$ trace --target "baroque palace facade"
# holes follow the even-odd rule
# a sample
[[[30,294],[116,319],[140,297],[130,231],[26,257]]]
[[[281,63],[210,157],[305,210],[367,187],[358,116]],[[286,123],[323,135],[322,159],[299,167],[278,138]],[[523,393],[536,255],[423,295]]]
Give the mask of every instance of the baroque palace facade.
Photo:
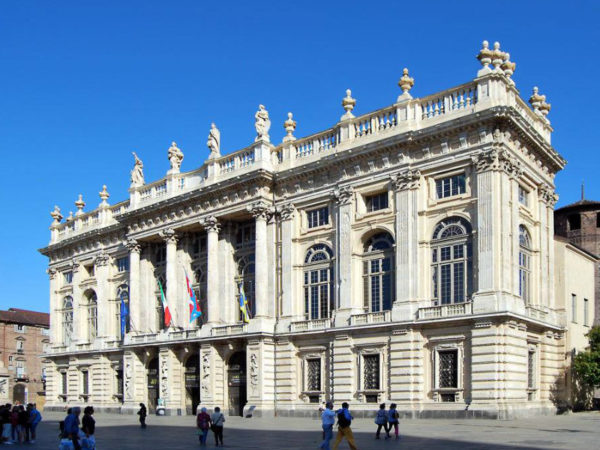
[[[198,404],[238,415],[252,406],[255,414],[310,415],[323,400],[349,401],[355,415],[367,414],[381,401],[396,401],[403,413],[415,416],[448,415],[499,417],[556,410],[556,390],[564,370],[565,334],[564,306],[555,298],[553,220],[554,176],[566,163],[551,145],[550,106],[535,88],[529,104],[522,100],[511,76],[515,67],[506,53],[485,43],[478,57],[483,66],[473,81],[424,98],[413,98],[409,92],[414,83],[406,68],[399,84],[403,92],[393,105],[359,117],[352,114],[356,101],[349,90],[341,103],[346,112],[332,128],[301,139],[294,136],[296,124],[290,113],[284,124],[287,134],[280,145],[270,143],[268,111],[261,105],[255,116],[257,137],[248,148],[221,156],[219,131],[213,124],[209,137],[210,157],[199,169],[181,173],[182,152],[173,142],[168,155],[171,167],[163,180],[145,184],[142,161],[136,155],[129,200],[110,206],[105,186],[98,209],[86,213],[80,196],[76,214],[63,221],[58,207],[52,212],[51,241],[41,252],[49,258],[52,348],[46,355],[47,409],[88,402],[101,409],[133,412],[139,403],[164,404],[168,414],[190,414]],[[202,305],[203,317],[190,324],[186,275]],[[240,283],[248,300],[251,320],[245,324],[239,309]],[[163,287],[173,320],[166,328],[158,281]],[[122,336],[120,308],[124,304],[129,312]]]

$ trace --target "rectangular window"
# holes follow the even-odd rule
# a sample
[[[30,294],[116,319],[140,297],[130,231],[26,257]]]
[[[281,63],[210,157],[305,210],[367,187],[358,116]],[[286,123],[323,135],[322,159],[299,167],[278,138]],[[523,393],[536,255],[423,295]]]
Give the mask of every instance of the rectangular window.
[[[450,177],[442,178],[436,180],[436,188],[437,198],[440,199],[458,195],[462,194],[466,192],[466,181],[465,174],[458,174]]]
[[[528,206],[528,202],[529,198],[528,197],[529,193],[524,188],[519,185],[518,188],[518,199],[519,203],[525,206]]]
[[[367,212],[372,212],[388,208],[388,191],[385,192],[368,196],[366,198],[366,206]]]
[[[69,272],[64,272],[63,277],[64,275],[64,280],[66,284],[71,284],[73,279],[73,272],[71,271],[67,271]]]
[[[17,340],[16,343],[16,349],[18,353],[23,353],[24,349],[24,341],[20,340]]]
[[[124,385],[123,387],[124,382],[123,375],[123,370],[117,368],[116,373],[116,393],[118,397],[122,399],[123,397],[123,391]]]
[[[309,359],[306,361],[307,367],[307,391],[321,391],[321,359],[315,358],[313,359]]]
[[[86,271],[89,277],[94,277],[95,275],[95,266],[93,265],[88,265],[90,266],[85,266]]]
[[[49,336],[50,332],[49,334],[49,329],[47,328],[42,328],[41,333],[44,336]]]
[[[25,325],[17,324],[15,324],[15,332],[20,333],[25,333],[26,329]]]
[[[589,312],[588,307],[589,309],[589,303],[587,298],[584,298],[584,317],[583,322],[584,326],[589,326]]]
[[[363,372],[364,381],[363,384],[364,390],[380,390],[380,354],[375,354],[373,355],[363,355],[363,363],[364,367]]]
[[[119,273],[128,272],[129,270],[129,258],[127,257],[117,258],[117,269]]]
[[[82,394],[84,395],[88,395],[89,393],[89,375],[88,371],[82,371]]]
[[[569,231],[577,230],[581,229],[581,216],[578,214],[573,214],[569,216],[568,215],[567,219],[569,227]]]
[[[313,228],[329,224],[329,218],[328,207],[323,207],[313,210],[307,211],[307,220],[308,228]]]
[[[534,350],[529,350],[528,355],[528,389],[535,389],[535,359],[536,361],[535,355],[536,355]]]
[[[438,381],[439,388],[458,388],[458,354],[457,350],[447,350],[438,352],[439,362],[439,383]]]
[[[17,361],[16,368],[16,377],[22,379],[20,378],[25,378],[26,374],[25,366],[23,361]]]
[[[61,394],[65,396],[67,395],[67,387],[68,389],[67,382],[67,373],[65,372],[61,372],[61,388],[62,386]]]
[[[571,314],[572,316],[571,320],[573,323],[577,323],[577,296],[574,294],[572,294],[571,310]]]

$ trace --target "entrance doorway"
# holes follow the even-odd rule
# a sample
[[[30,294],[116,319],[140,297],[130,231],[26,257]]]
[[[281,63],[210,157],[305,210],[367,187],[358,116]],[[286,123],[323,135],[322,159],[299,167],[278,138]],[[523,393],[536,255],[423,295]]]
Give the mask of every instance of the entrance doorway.
[[[16,384],[13,389],[13,403],[21,402],[19,403],[21,404],[25,404],[26,399],[25,398],[25,385],[21,384]]]
[[[186,400],[186,414],[193,415],[197,414],[196,410],[200,400],[199,371],[199,354],[194,354],[188,358],[185,365],[185,378]]]
[[[228,365],[228,380],[229,402],[229,415],[234,415],[243,416],[243,409],[246,403],[246,351],[240,351],[235,353],[230,357]]]
[[[157,405],[159,392],[160,383],[158,373],[158,357],[156,357],[150,361],[148,365],[147,385],[148,387],[148,409],[150,413],[155,413]]]

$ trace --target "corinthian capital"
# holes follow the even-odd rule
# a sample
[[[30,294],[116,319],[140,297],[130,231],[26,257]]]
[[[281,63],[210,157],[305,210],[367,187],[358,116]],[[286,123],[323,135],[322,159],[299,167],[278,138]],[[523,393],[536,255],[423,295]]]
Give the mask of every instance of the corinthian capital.
[[[52,280],[56,277],[57,271],[55,268],[48,268],[47,271],[46,271],[50,279],[51,280]]]
[[[247,207],[247,210],[258,220],[267,220],[270,209],[268,205],[264,202],[258,201]]]
[[[336,201],[340,205],[347,205],[351,203],[353,192],[352,188],[348,186],[344,186],[342,187],[338,186],[333,190],[333,195]]]
[[[100,253],[95,259],[94,262],[97,267],[99,267],[107,265],[110,260],[110,256],[107,254],[103,252],[104,253]]]
[[[141,251],[141,246],[139,242],[135,239],[131,238],[128,238],[125,244],[125,245],[131,253],[140,253]]]
[[[402,171],[391,176],[392,184],[395,190],[417,189],[420,187],[421,173],[419,169],[408,168]]]
[[[168,228],[170,229],[166,229],[159,232],[159,235],[164,239],[167,244],[175,244],[177,243],[178,237],[174,229]]]
[[[291,203],[288,203],[281,205],[278,209],[279,214],[280,212],[280,216],[283,221],[292,220],[294,217],[295,212],[295,208],[293,204]]]
[[[519,177],[522,173],[523,169],[517,159],[510,155],[508,151],[503,149],[493,148],[488,150],[480,152],[472,157],[472,160],[477,172],[492,171],[502,171],[514,177]]]
[[[220,230],[220,225],[217,218],[214,216],[208,216],[201,221],[201,225],[205,228],[207,232],[214,232],[218,233]]]
[[[554,207],[558,200],[558,195],[555,193],[553,188],[549,185],[544,183],[538,188],[540,201],[541,201],[551,208],[555,208]]]

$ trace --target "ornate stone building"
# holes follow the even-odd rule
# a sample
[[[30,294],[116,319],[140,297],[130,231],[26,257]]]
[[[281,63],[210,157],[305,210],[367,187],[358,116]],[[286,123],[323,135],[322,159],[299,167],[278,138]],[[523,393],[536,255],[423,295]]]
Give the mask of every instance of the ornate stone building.
[[[354,415],[373,410],[379,401],[394,401],[408,415],[505,416],[555,410],[556,384],[564,370],[565,318],[555,296],[553,222],[554,176],[566,163],[551,145],[550,106],[536,89],[527,106],[511,78],[515,66],[506,53],[485,43],[478,57],[483,66],[474,80],[423,98],[413,98],[409,92],[415,82],[405,70],[399,84],[403,92],[392,105],[357,117],[353,114],[356,103],[349,90],[341,103],[346,113],[329,129],[304,138],[295,138],[296,121],[288,114],[283,142],[275,146],[269,139],[270,117],[262,104],[255,116],[257,136],[248,148],[221,156],[219,129],[212,125],[208,141],[210,156],[200,168],[180,173],[183,153],[174,142],[167,153],[171,166],[164,179],[145,184],[142,162],[137,156],[128,200],[110,206],[105,186],[98,208],[85,213],[83,199],[76,201],[77,213],[63,221],[58,207],[52,212],[51,241],[41,252],[49,257],[52,348],[48,355],[48,404],[58,408],[84,401],[106,409],[133,411],[141,401],[154,408],[161,398],[169,414],[190,413],[199,402],[210,408],[219,405],[233,415],[253,405],[257,414],[304,415],[326,399],[351,402]],[[185,275],[201,302],[203,317],[191,323]],[[165,327],[159,281],[165,292],[173,323]],[[241,287],[247,298],[251,319],[245,324],[239,309]],[[121,306],[129,310],[121,336]]]

